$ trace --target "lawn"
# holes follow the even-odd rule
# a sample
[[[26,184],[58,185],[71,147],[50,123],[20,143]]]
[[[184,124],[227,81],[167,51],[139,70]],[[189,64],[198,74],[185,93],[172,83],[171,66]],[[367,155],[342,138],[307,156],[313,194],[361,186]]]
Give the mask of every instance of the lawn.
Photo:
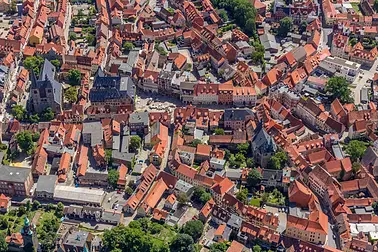
[[[257,198],[252,198],[250,201],[250,205],[257,207],[260,207],[261,205],[261,199]]]

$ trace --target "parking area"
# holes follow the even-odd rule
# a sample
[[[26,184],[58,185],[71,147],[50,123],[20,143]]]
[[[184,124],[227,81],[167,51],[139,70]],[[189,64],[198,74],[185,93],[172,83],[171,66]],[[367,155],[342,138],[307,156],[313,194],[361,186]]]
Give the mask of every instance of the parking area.
[[[266,206],[265,208],[268,212],[272,212],[273,214],[278,215],[279,221],[279,226],[277,229],[277,231],[281,233],[285,231],[283,230],[286,230],[287,220],[287,214],[286,212],[281,209],[283,209],[282,207],[278,207]]]
[[[114,210],[121,211],[123,206],[126,202],[126,200],[124,197],[124,193],[122,190],[121,193],[117,193],[117,192],[118,191],[108,192],[102,206],[105,210]]]
[[[186,223],[187,222],[191,220],[194,216],[198,216],[199,212],[199,210],[193,207],[188,207],[188,208],[184,214],[183,214],[178,223],[179,228],[180,227]]]

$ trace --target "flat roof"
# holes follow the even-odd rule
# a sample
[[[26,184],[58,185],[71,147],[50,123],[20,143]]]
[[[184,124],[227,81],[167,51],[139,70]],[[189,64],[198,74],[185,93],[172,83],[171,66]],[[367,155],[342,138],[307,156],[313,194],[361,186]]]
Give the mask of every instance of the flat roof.
[[[59,185],[57,185],[55,189],[54,195],[54,199],[57,200],[69,202],[82,203],[88,203],[97,204],[101,205],[103,201],[105,196],[105,192],[103,190],[97,189],[93,189],[78,187]]]

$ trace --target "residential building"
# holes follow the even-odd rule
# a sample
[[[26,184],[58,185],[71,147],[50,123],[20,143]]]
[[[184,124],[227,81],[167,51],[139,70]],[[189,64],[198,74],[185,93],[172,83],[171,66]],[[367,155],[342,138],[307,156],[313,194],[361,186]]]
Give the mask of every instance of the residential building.
[[[14,196],[20,196],[22,197],[29,196],[32,194],[31,190],[34,183],[32,176],[32,172],[30,168],[25,168],[3,165],[0,168],[2,171],[0,174],[0,193],[4,193],[5,195]]]
[[[337,76],[344,77],[346,78],[348,82],[353,82],[356,78],[359,72],[361,65],[361,64],[355,62],[359,62],[354,60],[350,61],[342,58],[328,56],[325,60],[321,61],[319,67],[326,72],[329,72],[336,75]]]

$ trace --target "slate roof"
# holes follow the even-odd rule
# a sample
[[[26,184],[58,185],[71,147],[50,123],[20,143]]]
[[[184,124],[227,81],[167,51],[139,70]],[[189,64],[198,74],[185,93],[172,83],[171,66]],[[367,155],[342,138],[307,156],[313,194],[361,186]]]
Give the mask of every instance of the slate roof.
[[[54,101],[59,104],[61,104],[62,96],[62,85],[54,79],[55,77],[56,69],[46,58],[43,66],[38,81],[35,76],[34,71],[32,71],[32,80],[31,89],[41,89],[52,88],[53,90],[54,97]]]
[[[24,183],[30,174],[31,173],[31,169],[30,168],[12,167],[14,166],[1,165],[0,168],[0,181],[5,181],[17,183]]]
[[[44,176],[39,176],[36,191],[39,192],[46,192],[52,194],[54,193],[55,188],[57,181],[57,176],[55,175],[42,175]]]
[[[268,153],[275,152],[277,149],[277,147],[271,136],[268,134],[262,126],[262,122],[261,121],[258,125],[258,126],[255,131],[256,132],[252,140],[252,146],[255,150],[259,150],[260,153]]]
[[[224,113],[224,121],[244,121],[246,116],[250,115],[254,115],[253,114],[252,110],[248,109],[226,109]]]
[[[90,91],[89,96],[90,101],[95,102],[103,102],[107,100],[118,99],[123,99],[129,96],[131,100],[134,100],[135,90],[135,85],[133,81],[130,77],[122,77],[118,76],[114,77],[110,76],[104,76],[104,75],[101,69],[99,69],[96,75],[95,81],[94,82],[93,87]]]

